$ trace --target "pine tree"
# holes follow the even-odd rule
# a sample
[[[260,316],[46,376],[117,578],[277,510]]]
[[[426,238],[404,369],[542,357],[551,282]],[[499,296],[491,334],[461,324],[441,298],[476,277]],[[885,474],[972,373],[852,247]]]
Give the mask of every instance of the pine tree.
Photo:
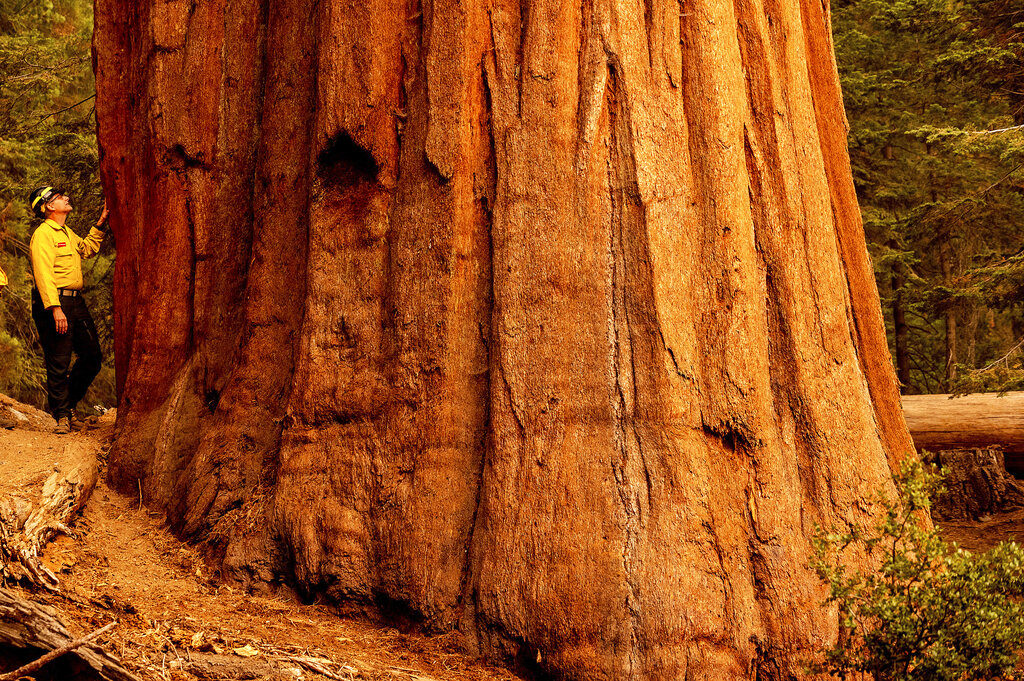
[[[900,379],[907,392],[940,392],[961,389],[977,374],[970,371],[1005,353],[1024,329],[1020,307],[989,292],[996,271],[989,267],[1019,250],[1024,239],[1021,160],[1022,133],[1013,129],[1020,114],[1020,100],[1007,85],[1019,77],[1021,46],[1014,31],[996,30],[991,24],[992,0],[951,3],[941,0],[854,0],[836,5],[834,23],[837,54],[850,126],[850,151],[868,238],[887,312],[891,346]]]

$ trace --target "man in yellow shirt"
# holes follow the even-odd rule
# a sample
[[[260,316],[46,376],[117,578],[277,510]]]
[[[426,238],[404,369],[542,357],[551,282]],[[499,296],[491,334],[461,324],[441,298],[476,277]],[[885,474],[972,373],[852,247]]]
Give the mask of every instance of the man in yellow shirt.
[[[33,317],[39,333],[45,361],[49,410],[57,422],[56,433],[70,433],[72,412],[101,368],[102,354],[95,326],[82,295],[84,285],[80,259],[94,256],[99,251],[105,233],[104,227],[108,213],[105,206],[100,219],[84,240],[64,224],[72,209],[70,198],[51,187],[42,187],[35,190],[30,197],[31,208],[43,221],[33,234],[30,249],[35,285],[33,292]],[[71,367],[72,352],[79,357]]]

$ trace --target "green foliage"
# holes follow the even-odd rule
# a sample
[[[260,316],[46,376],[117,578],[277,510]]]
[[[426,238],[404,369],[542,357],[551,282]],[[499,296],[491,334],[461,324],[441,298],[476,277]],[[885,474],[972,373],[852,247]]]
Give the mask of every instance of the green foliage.
[[[816,533],[814,568],[830,589],[826,603],[838,605],[842,633],[838,644],[825,652],[824,660],[813,666],[814,671],[844,678],[854,673],[869,673],[878,681],[949,681],[1010,678],[1011,673],[1019,670],[1019,653],[1024,647],[1024,552],[1016,543],[1005,543],[980,556],[946,543],[937,530],[921,522],[930,509],[930,498],[940,491],[940,475],[916,461],[906,466],[897,480],[898,498],[894,500],[880,492],[879,502],[886,513],[874,528],[855,527],[845,532]],[[850,570],[842,560],[852,550],[878,563],[877,571]]]
[[[33,362],[30,354],[19,339],[11,336],[4,331],[0,331],[0,392],[7,394],[15,394],[23,392],[45,390],[45,371],[39,363]]]
[[[1024,265],[1015,259],[1024,246],[1024,139],[1024,81],[1021,66],[1024,49],[1020,28],[1024,7],[1019,0],[841,0],[834,3],[834,38],[850,128],[849,142],[854,175],[900,377],[909,392],[957,391],[967,388],[996,389],[1007,384],[1007,377],[974,372],[999,359],[1024,336]]]
[[[4,368],[0,375],[0,391],[39,406],[44,401],[42,356],[31,314],[31,272],[27,247],[38,221],[30,213],[26,199],[34,187],[47,183],[64,189],[72,198],[75,208],[68,225],[83,235],[99,215],[102,205],[93,103],[94,85],[91,64],[92,4],[91,0],[0,0],[0,265],[12,282],[0,295],[0,344],[4,349]],[[83,263],[87,295],[108,362],[83,404],[114,404],[112,357],[112,319],[110,293],[112,281],[113,250],[108,239],[99,257]]]

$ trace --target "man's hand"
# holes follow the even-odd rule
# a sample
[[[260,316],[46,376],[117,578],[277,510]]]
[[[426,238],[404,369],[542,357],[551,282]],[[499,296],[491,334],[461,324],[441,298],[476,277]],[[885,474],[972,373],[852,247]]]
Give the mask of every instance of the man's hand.
[[[56,306],[52,308],[52,312],[55,323],[56,329],[59,334],[63,334],[67,332],[68,328],[68,321],[60,306]]]
[[[96,224],[96,227],[102,229],[106,222],[107,221],[109,212],[107,206],[106,200],[105,198],[103,210],[99,219]]]

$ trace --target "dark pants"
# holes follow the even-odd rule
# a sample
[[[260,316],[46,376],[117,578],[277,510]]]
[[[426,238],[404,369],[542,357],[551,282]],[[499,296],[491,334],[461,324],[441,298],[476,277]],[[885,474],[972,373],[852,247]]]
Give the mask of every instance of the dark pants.
[[[43,351],[47,376],[47,389],[49,410],[55,419],[71,415],[71,411],[84,396],[88,388],[100,370],[103,358],[95,326],[83,297],[79,295],[74,297],[60,296],[61,307],[68,321],[68,331],[62,335],[57,333],[52,311],[45,309],[37,291],[33,291],[33,317],[38,330]],[[78,357],[77,361],[71,366],[73,351]]]

